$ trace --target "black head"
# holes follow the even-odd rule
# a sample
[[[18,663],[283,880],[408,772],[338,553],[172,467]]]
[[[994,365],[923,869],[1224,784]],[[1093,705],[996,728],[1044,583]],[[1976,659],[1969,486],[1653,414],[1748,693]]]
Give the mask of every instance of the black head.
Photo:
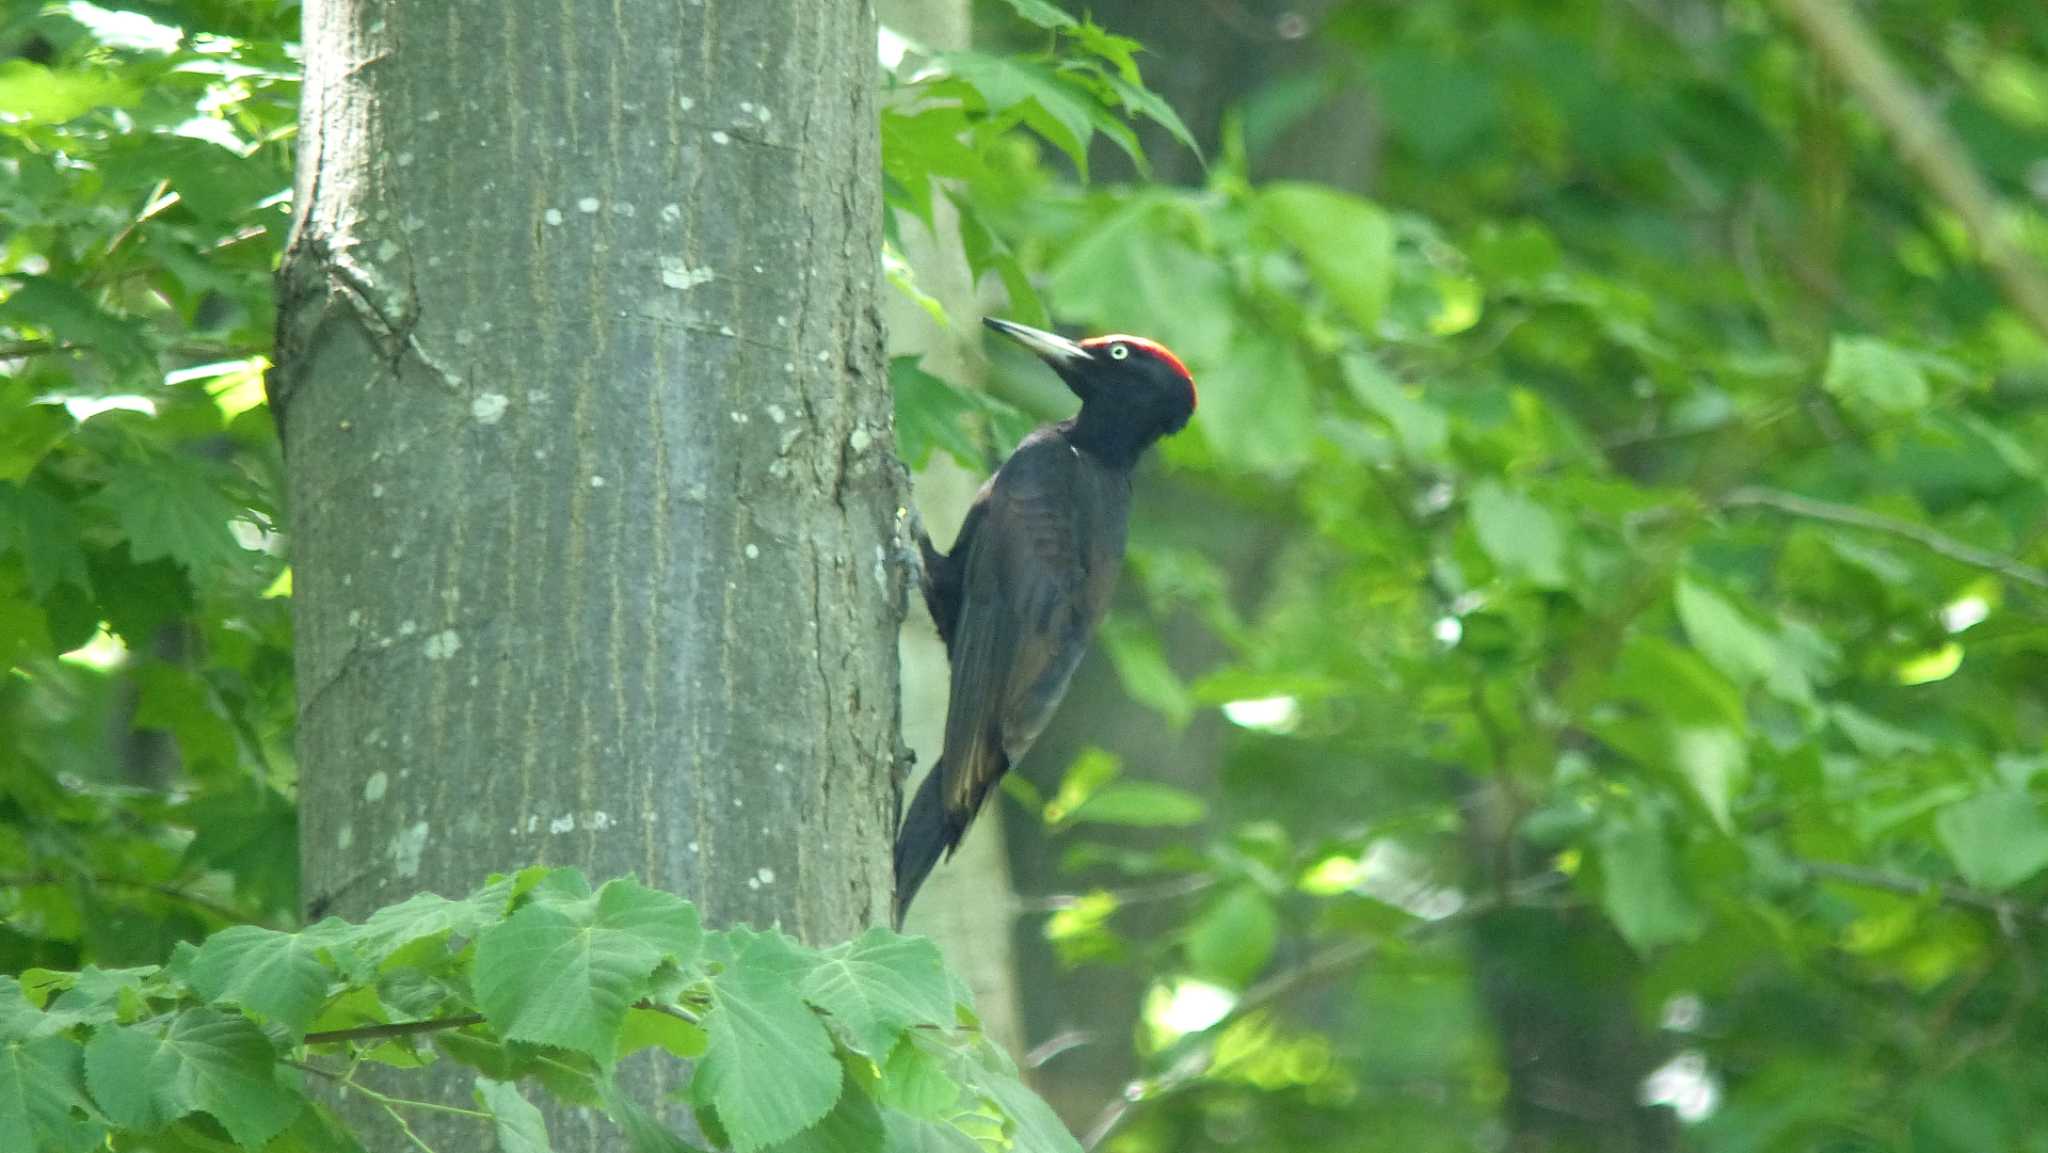
[[[1118,334],[1073,341],[1056,334],[994,318],[984,318],[986,326],[1024,344],[1048,364],[1084,403],[1076,424],[1086,438],[1113,442],[1105,445],[1133,457],[1154,441],[1184,428],[1196,410],[1196,386],[1186,366],[1167,348],[1149,339]]]

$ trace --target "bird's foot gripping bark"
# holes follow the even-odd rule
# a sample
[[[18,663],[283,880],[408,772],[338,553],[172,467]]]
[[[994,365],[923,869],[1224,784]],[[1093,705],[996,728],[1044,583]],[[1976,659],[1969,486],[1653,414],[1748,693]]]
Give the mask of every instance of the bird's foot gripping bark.
[[[921,591],[929,588],[930,576],[926,569],[924,555],[929,548],[929,537],[915,504],[908,504],[897,510],[896,563],[903,567],[911,583]]]

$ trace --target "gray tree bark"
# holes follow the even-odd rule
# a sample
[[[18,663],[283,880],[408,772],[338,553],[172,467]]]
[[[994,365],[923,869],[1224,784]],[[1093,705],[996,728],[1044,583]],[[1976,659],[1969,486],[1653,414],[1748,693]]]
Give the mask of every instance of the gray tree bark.
[[[904,593],[893,512],[901,502],[874,284],[880,235],[874,17],[863,0],[616,0],[603,12],[558,6],[309,0],[296,224],[281,277],[279,365],[271,383],[287,455],[295,569],[303,869],[309,896],[351,916],[418,890],[468,891],[487,875],[538,861],[640,878],[696,900],[709,923],[775,924],[812,942],[848,937],[887,909],[898,736],[897,633]],[[552,1115],[557,1150],[615,1148],[587,1115]],[[659,1103],[667,1077],[654,1063],[631,1071],[642,1102]],[[474,1129],[429,1128],[473,1148]]]

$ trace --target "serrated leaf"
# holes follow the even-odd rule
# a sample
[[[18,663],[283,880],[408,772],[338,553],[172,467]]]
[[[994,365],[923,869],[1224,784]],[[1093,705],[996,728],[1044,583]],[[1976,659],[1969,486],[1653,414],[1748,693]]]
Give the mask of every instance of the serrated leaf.
[[[316,932],[287,933],[241,924],[216,933],[202,944],[189,976],[194,989],[207,999],[232,1003],[277,1021],[295,1037],[302,1036],[325,998],[334,971],[319,955],[324,943]]]
[[[128,538],[131,557],[139,563],[161,557],[174,560],[194,573],[206,573],[243,560],[248,554],[237,544],[228,525],[245,514],[242,507],[227,497],[216,475],[180,458],[158,457],[145,462],[133,461],[119,466],[94,501],[110,513]]]
[[[773,935],[735,934],[737,950],[731,964],[710,982],[711,1007],[703,1017],[710,1044],[695,1076],[692,1093],[715,1107],[737,1153],[749,1153],[785,1140],[819,1121],[830,1111],[842,1092],[842,1074],[827,1027],[798,994],[792,974],[801,967],[799,954]]]
[[[1363,332],[1373,334],[1392,291],[1395,231],[1385,212],[1369,201],[1319,185],[1280,183],[1267,186],[1257,197],[1257,218],[1293,246],[1317,283]]]
[[[97,1030],[85,1050],[85,1070],[92,1096],[109,1119],[119,1126],[150,1132],[195,1111],[209,1113],[241,1145],[257,1149],[292,1122],[306,1104],[295,1073],[279,1065],[279,1055],[261,1029],[245,1018],[202,1007],[180,1012],[162,1034],[141,1027],[111,1026]]]
[[[1476,486],[1469,502],[1473,528],[1481,548],[1501,569],[1538,587],[1554,589],[1566,587],[1564,532],[1550,510],[1524,494],[1508,489],[1489,479]]]
[[[1832,341],[1822,384],[1828,393],[1887,414],[1904,414],[1924,409],[1932,398],[1928,382],[1918,363],[1894,345],[1872,337],[1838,336]]]
[[[1134,827],[1173,827],[1197,824],[1206,817],[1206,805],[1200,796],[1173,786],[1151,781],[1124,780],[1110,783],[1095,792],[1072,813],[1068,820],[1077,823],[1111,824]]]
[[[105,1129],[97,1120],[98,1112],[86,1095],[81,1047],[67,1036],[47,1036],[32,1040],[11,1040],[0,1044],[0,1149],[60,1153],[79,1153],[100,1147]]]
[[[492,1115],[499,1153],[551,1153],[551,1145],[543,1116],[540,1111],[522,1095],[515,1084],[479,1076],[474,1080],[474,1094],[478,1103]]]
[[[1213,903],[1189,926],[1185,940],[1189,963],[1197,975],[1240,989],[1265,968],[1273,952],[1280,928],[1278,913],[1270,899],[1256,885],[1239,884]]]
[[[533,902],[478,935],[474,983],[479,1008],[503,1037],[576,1050],[607,1064],[614,1060],[627,1007],[647,992],[652,974],[664,961],[682,966],[694,961],[703,939],[694,907],[673,896],[617,879],[591,897],[577,898],[542,884]]]
[[[1028,126],[1066,153],[1085,180],[1087,167],[1086,146],[1094,127],[1097,104],[1092,95],[1039,62],[1023,58],[974,52],[938,53],[937,60],[947,71],[979,92],[992,114],[1015,110]]]
[[[849,1047],[879,1063],[886,1059],[904,1030],[918,1023],[946,1027],[953,1022],[953,1003],[943,964],[935,944],[923,937],[902,937],[876,926],[857,938],[827,951],[805,979],[801,990],[806,1001],[827,1012],[849,1039]]]
[[[1942,844],[1964,878],[1974,887],[2001,892],[2033,877],[2048,867],[2048,824],[2036,799],[2020,790],[1992,790],[1941,809],[1935,819],[1935,830]]]
[[[768,1153],[870,1153],[884,1148],[884,1132],[881,1117],[872,1098],[849,1084],[843,1087],[836,1102],[823,1118],[789,1138],[768,1147]]]
[[[649,1109],[630,1099],[614,1096],[607,1101],[607,1107],[626,1136],[630,1153],[699,1153],[698,1149],[672,1131]]]
[[[508,886],[498,884],[458,901],[430,892],[417,893],[396,905],[380,908],[349,935],[348,943],[373,963],[380,963],[390,952],[419,939],[447,934],[473,938],[484,926],[501,921],[509,897]]]

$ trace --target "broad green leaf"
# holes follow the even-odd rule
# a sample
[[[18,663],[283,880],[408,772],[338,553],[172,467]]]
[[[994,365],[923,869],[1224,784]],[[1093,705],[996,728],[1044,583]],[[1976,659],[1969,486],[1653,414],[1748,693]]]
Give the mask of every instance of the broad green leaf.
[[[226,496],[217,476],[195,463],[171,457],[158,457],[145,461],[133,461],[119,467],[95,500],[111,514],[127,535],[131,555],[136,562],[169,557],[196,574],[207,573],[250,557],[236,542],[230,530],[230,522],[244,517],[244,509]]]
[[[946,1073],[942,1064],[918,1045],[913,1035],[905,1035],[888,1055],[875,1091],[878,1102],[892,1109],[915,1116],[937,1120],[947,1116],[959,1098],[960,1088],[957,1082]]]
[[[982,1070],[976,1085],[995,1101],[1009,1119],[1009,1132],[1016,1153],[1081,1153],[1081,1147],[1049,1105],[1010,1073]]]
[[[973,52],[950,52],[937,55],[941,66],[977,91],[994,114],[1017,109],[1027,124],[1065,152],[1085,178],[1087,167],[1085,147],[1093,132],[1097,104],[1094,97],[1041,63],[1024,58]]]
[[[1720,595],[1681,574],[1675,588],[1675,607],[1690,642],[1715,666],[1742,686],[1762,681],[1778,697],[1795,702],[1811,700],[1812,691],[1804,671],[1772,634],[1756,624]]]
[[[1697,653],[1653,634],[1635,634],[1628,639],[1607,675],[1605,691],[1616,699],[1634,701],[1679,725],[1718,725],[1743,734],[1747,728],[1747,712],[1739,689]]]
[[[1356,397],[1391,427],[1403,450],[1412,460],[1425,462],[1442,459],[1448,440],[1448,419],[1442,411],[1400,385],[1374,360],[1361,354],[1350,354],[1342,358],[1340,365],[1345,380]]]
[[[1550,510],[1520,492],[1512,491],[1489,479],[1476,486],[1471,495],[1470,509],[1474,531],[1481,547],[1504,571],[1539,587],[1555,589],[1566,585],[1564,532]]]
[[[1920,754],[1932,752],[1936,745],[1932,738],[1895,725],[1847,704],[1837,703],[1829,706],[1828,714],[1835,726],[1851,743],[1868,756],[1882,760],[1909,753]]]
[[[714,1106],[738,1153],[749,1153],[788,1139],[824,1118],[841,1094],[842,1072],[824,1023],[799,995],[791,970],[802,967],[799,956],[776,935],[736,934],[736,953],[730,965],[710,982],[711,1006],[703,1017],[710,1044],[693,1080],[694,1096]]]
[[[193,989],[207,999],[232,1003],[275,1020],[296,1037],[305,1033],[336,975],[320,955],[324,942],[315,930],[287,934],[251,925],[237,925],[218,932],[203,943],[189,973]]]
[[[20,276],[18,285],[0,304],[0,323],[38,329],[59,341],[101,355],[119,366],[133,366],[146,361],[150,353],[139,323],[132,318],[114,316],[72,284],[48,276]]]
[[[47,1036],[32,1040],[18,1039],[0,1043],[0,1149],[62,1153],[79,1153],[100,1147],[105,1127],[97,1122],[97,1112],[85,1093],[81,1047],[67,1036]]]
[[[943,450],[961,466],[979,472],[987,467],[987,456],[968,427],[980,412],[975,404],[957,388],[920,368],[916,357],[899,357],[891,359],[889,372],[895,410],[895,423],[899,454],[912,469],[924,469],[934,450]]]
[[[805,979],[801,991],[807,1001],[828,1013],[847,1037],[850,1048],[879,1063],[886,1059],[906,1028],[921,1024],[948,1028],[954,1021],[952,997],[940,955],[930,940],[922,937],[902,937],[875,926],[860,937],[829,950]]]
[[[1886,414],[1903,414],[1925,409],[1931,397],[1928,381],[1916,361],[1894,345],[1872,337],[1836,336],[1831,345],[1822,384],[1826,392]]]
[[[474,1080],[474,1096],[480,1106],[493,1115],[498,1153],[552,1153],[545,1121],[539,1109],[526,1099],[514,1084],[479,1076]]]
[[[100,107],[124,107],[134,103],[138,94],[134,83],[111,69],[52,69],[19,57],[0,62],[0,117],[56,123],[70,120]]]
[[[1100,640],[1116,668],[1124,689],[1132,699],[1161,713],[1176,727],[1184,726],[1193,715],[1196,706],[1189,689],[1168,662],[1154,629],[1112,618],[1100,631]]]
[[[685,1059],[701,1057],[708,1042],[703,1029],[677,1016],[655,1010],[635,1007],[629,1010],[623,1024],[618,1052],[620,1059],[642,1049],[658,1046],[674,1056]]]
[[[177,1014],[163,1033],[140,1026],[112,1026],[97,1030],[85,1050],[85,1071],[92,1096],[109,1120],[122,1127],[151,1132],[194,1111],[209,1113],[242,1145],[257,1149],[292,1122],[306,1105],[295,1072],[280,1066],[278,1052],[259,1028],[245,1018],[200,1006]]]
[[[771,1153],[872,1153],[885,1148],[882,1120],[872,1096],[849,1083],[844,1087],[832,1108],[822,1119],[791,1137],[767,1147]]]
[[[235,767],[239,758],[237,738],[232,727],[219,711],[205,682],[189,667],[153,661],[134,671],[139,692],[133,723],[136,728],[164,731],[175,738],[186,769],[196,773]]]
[[[74,430],[75,422],[60,403],[37,403],[6,407],[6,420],[0,420],[0,481],[19,482],[26,480],[52,449]],[[8,398],[0,397],[0,404],[4,404]]]
[[[702,939],[695,909],[676,897],[617,879],[589,898],[545,899],[539,889],[533,902],[478,935],[474,982],[478,1007],[503,1037],[575,1050],[607,1064],[615,1058],[627,1007],[648,991],[652,974],[663,962],[687,966],[696,956]]]
[[[1601,904],[1621,935],[1639,950],[1691,939],[1705,928],[1704,916],[1676,878],[1676,862],[1661,821],[1653,812],[1643,811],[1632,815],[1620,814],[1603,824],[1596,835],[1602,878]]]
[[[1185,216],[1186,203],[1155,191],[1133,194],[1130,202],[1083,231],[1049,270],[1049,297],[1058,302],[1061,315],[1084,321],[1095,330],[1140,334],[1164,341],[1194,368],[1202,385],[1201,407],[1194,424],[1203,428],[1223,411],[1257,415],[1256,405],[1264,395],[1255,365],[1264,348],[1276,343],[1283,353],[1294,355],[1288,343],[1263,333],[1248,342],[1239,340],[1240,313],[1235,305],[1229,272],[1222,262],[1194,249],[1172,227]],[[1248,354],[1253,368],[1243,385],[1248,390],[1235,407],[1216,391],[1224,385],[1211,379],[1215,365],[1247,343],[1257,346]]]
[[[1385,212],[1371,202],[1328,187],[1294,182],[1269,185],[1257,196],[1257,217],[1294,247],[1320,286],[1364,333],[1374,334],[1393,285],[1395,231]]]
[[[884,1147],[890,1153],[987,1153],[987,1147],[974,1137],[954,1125],[937,1120],[910,1116],[894,1111],[886,1111],[882,1116],[888,1139]]]
[[[1676,768],[1691,786],[1723,832],[1733,832],[1731,807],[1748,780],[1748,748],[1737,731],[1723,726],[1680,726],[1673,727],[1670,734],[1671,752]]]
[[[1095,792],[1073,812],[1069,819],[1074,822],[1147,827],[1171,827],[1198,824],[1206,815],[1206,804],[1198,795],[1158,782],[1127,780],[1109,783]]]
[[[1256,885],[1240,883],[1208,907],[1187,929],[1185,941],[1188,959],[1196,975],[1238,988],[1244,987],[1264,969],[1273,952],[1281,925],[1272,901]]]
[[[59,584],[69,584],[82,591],[92,588],[81,543],[77,510],[33,485],[18,487],[0,481],[0,552],[11,548],[22,553],[29,591],[37,598],[47,597]],[[45,410],[37,408],[24,415],[31,423]],[[6,449],[0,445],[0,458],[4,458]]]
[[[2048,819],[2043,816],[2039,802],[2020,790],[1991,790],[1942,809],[1935,818],[1936,834],[1961,874],[1972,886],[1996,892],[2012,888],[2048,868]]]
[[[376,964],[392,951],[421,938],[450,934],[466,938],[475,936],[484,926],[500,921],[510,897],[509,885],[495,885],[456,901],[431,892],[416,893],[399,904],[380,908],[348,936],[348,943]]]
[[[1308,463],[1315,438],[1316,409],[1313,386],[1306,365],[1295,347],[1270,333],[1246,334],[1199,376],[1199,409],[1192,423],[1220,461],[1233,470],[1263,474],[1275,480],[1290,480]]]
[[[698,1153],[698,1149],[667,1128],[651,1110],[630,1099],[614,1096],[606,1102],[607,1109],[626,1135],[628,1147],[632,1153]]]

